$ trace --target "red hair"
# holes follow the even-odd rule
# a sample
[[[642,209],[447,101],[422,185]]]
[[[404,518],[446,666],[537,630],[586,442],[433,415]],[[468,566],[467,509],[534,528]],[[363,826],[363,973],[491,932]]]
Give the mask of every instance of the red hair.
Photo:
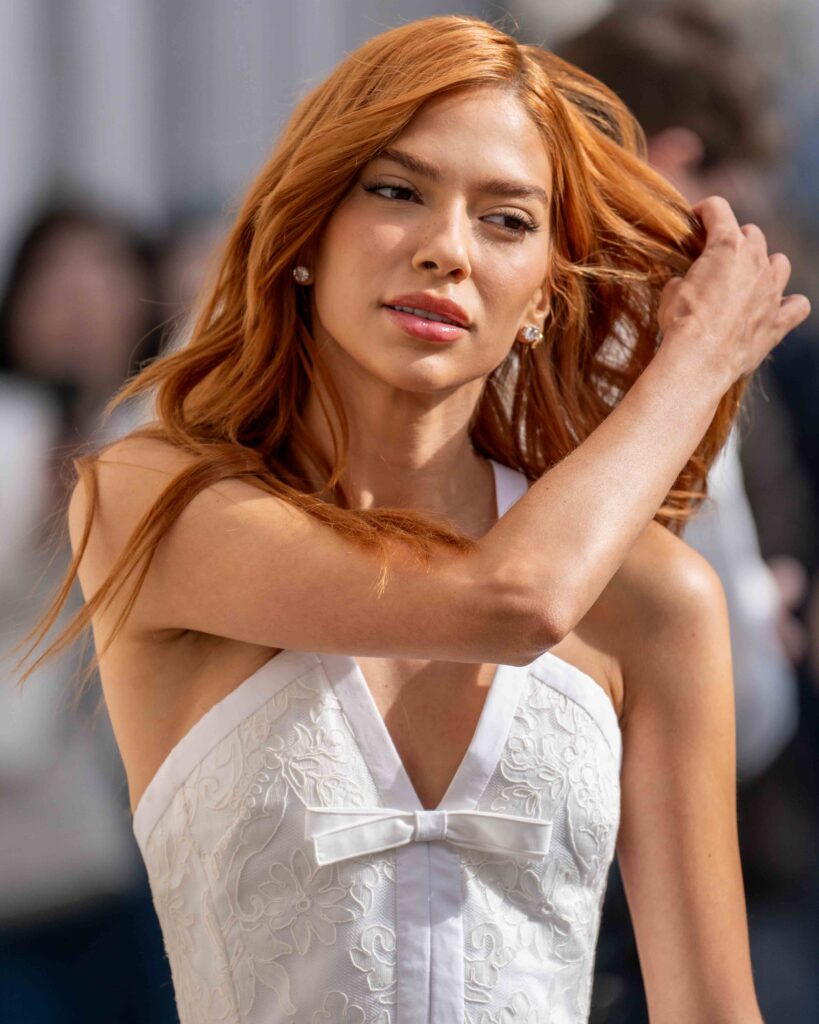
[[[537,479],[588,437],[641,374],[659,345],[657,314],[661,290],[671,275],[683,275],[704,246],[705,231],[682,196],[646,163],[645,133],[617,96],[597,79],[538,46],[522,44],[489,22],[457,15],[421,19],[375,36],[344,59],[332,74],[299,102],[273,152],[244,198],[186,346],[155,359],[124,385],[106,407],[107,415],[125,399],[153,390],[156,420],[130,433],[164,440],[193,456],[144,517],[100,588],[27,672],[77,638],[103,602],[110,603],[132,571],[142,563],[133,592],[103,650],[110,645],[132,607],[159,541],[197,492],[228,477],[239,477],[344,533],[351,541],[380,548],[385,585],[387,539],[400,539],[424,556],[438,543],[466,552],[476,543],[440,516],[405,508],[352,509],[340,481],[346,463],[348,436],[342,400],[315,348],[308,309],[293,284],[292,266],[309,260],[325,224],[353,182],[359,168],[397,137],[427,100],[456,89],[491,85],[514,91],[542,135],[553,172],[549,284],[552,300],[543,343],[533,350],[512,344],[507,358],[487,378],[470,423],[471,442],[478,452]],[[655,518],[676,533],[705,495],[707,470],[725,442],[748,380],[735,383],[721,401],[706,434],[676,480]],[[97,502],[95,463],[107,445],[73,460],[90,498],[82,539],[51,607],[25,639],[43,639],[66,601],[88,541]],[[331,463],[323,458],[301,417],[307,395],[315,379],[325,387],[341,424]],[[310,491],[303,459],[319,467],[326,487]]]

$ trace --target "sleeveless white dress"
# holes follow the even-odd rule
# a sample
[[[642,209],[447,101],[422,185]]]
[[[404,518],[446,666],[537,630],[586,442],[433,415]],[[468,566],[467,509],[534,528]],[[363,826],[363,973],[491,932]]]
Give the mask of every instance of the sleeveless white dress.
[[[423,810],[359,667],[352,656],[286,650],[272,658],[203,716],[171,751],[139,801],[132,824],[146,867],[171,969],[181,1024],[228,1022],[232,1024],[579,1024],[587,1021],[602,902],[619,823],[621,735],[614,707],[602,687],[586,674],[548,651],[525,667],[498,665],[469,748],[437,809]],[[500,515],[526,491],[526,476],[493,461]]]

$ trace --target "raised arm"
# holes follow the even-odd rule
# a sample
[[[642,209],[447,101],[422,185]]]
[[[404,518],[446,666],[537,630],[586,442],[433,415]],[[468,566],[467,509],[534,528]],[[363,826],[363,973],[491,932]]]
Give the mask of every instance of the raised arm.
[[[685,279],[667,287],[660,313],[665,335],[660,351],[620,404],[580,447],[533,485],[466,556],[441,550],[427,571],[396,544],[391,545],[392,569],[385,594],[377,597],[378,557],[350,544],[335,531],[246,483],[231,479],[208,488],[193,500],[160,543],[129,621],[130,630],[153,635],[162,630],[188,629],[272,647],[384,657],[429,658],[452,661],[525,664],[559,641],[598,597],[656,510],[710,423],[720,398],[737,377],[752,370],[784,334],[808,314],[807,299],[793,295],[779,308],[779,298],[791,269],[785,256],[768,257],[760,229],[740,229],[726,201],[714,198],[700,205],[710,242]],[[100,464],[100,511],[80,573],[86,599],[95,591],[137,523],[187,457],[157,442],[125,441],[114,447]],[[72,497],[69,518],[73,546],[81,534],[86,498],[80,486]]]
[[[536,482],[481,540],[488,565],[507,565],[513,573],[525,573],[530,589],[542,599],[541,619],[549,625],[545,635],[564,635],[575,627],[602,592],[656,511],[708,428],[721,398],[735,381],[753,371],[784,335],[809,315],[810,304],[804,295],[781,296],[792,268],[782,252],[769,257],[764,234],[753,224],[740,228],[727,201],[713,196],[696,205],[707,232],[707,245],[684,279],[673,278],[666,287],[658,316],[665,335],[657,354],[616,408],[585,442]]]

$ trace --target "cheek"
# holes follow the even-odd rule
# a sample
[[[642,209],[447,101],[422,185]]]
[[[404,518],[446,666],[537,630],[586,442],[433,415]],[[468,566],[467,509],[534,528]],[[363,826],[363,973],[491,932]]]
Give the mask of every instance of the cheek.
[[[327,224],[319,251],[321,264],[336,273],[341,267],[355,277],[355,270],[361,263],[381,265],[384,258],[400,249],[407,232],[399,225],[384,223],[383,219],[370,219],[357,201],[351,201],[340,208]]]
[[[490,262],[479,268],[473,267],[476,278],[480,278],[480,288],[484,297],[485,308],[492,311],[491,318],[498,329],[516,325],[533,294],[543,282],[548,269],[547,263],[538,252],[533,259],[532,254],[510,254],[501,259],[494,253]]]
[[[389,283],[394,282],[395,270],[403,267],[407,260],[406,231],[399,226],[380,223],[369,223],[358,218],[335,244],[333,263],[342,276],[347,278],[349,289],[365,293],[373,300],[380,299]]]
[[[317,253],[315,272],[314,294],[320,318],[329,329],[353,318],[358,318],[369,308],[379,304],[396,285],[397,274],[393,272],[404,256],[406,232],[401,226],[370,223],[360,215],[347,215],[339,213],[327,227]]]
[[[519,319],[536,285],[528,283],[528,278],[524,273],[503,273],[494,274],[490,282],[485,280],[483,290],[484,304],[496,328],[506,328]]]

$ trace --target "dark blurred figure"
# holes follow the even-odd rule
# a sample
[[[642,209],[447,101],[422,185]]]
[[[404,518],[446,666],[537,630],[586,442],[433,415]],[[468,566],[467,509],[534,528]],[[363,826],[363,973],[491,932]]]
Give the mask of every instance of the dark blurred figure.
[[[225,219],[217,209],[209,206],[180,212],[174,217],[158,248],[156,264],[156,285],[158,305],[161,317],[160,337],[163,351],[171,351],[183,346],[189,338],[198,309],[199,296],[204,293],[208,277],[218,270],[218,249],[226,237],[227,225]]]
[[[62,412],[65,434],[83,437],[96,428],[99,409],[126,377],[157,352],[153,290],[154,249],[125,219],[76,202],[50,205],[33,220],[17,246],[0,306],[0,372],[10,372],[51,392]]]
[[[215,209],[202,209],[195,212],[180,213],[166,234],[161,244],[157,262],[157,290],[163,318],[171,317],[175,321],[185,317],[195,310],[197,300],[205,285],[208,275],[216,270],[215,261],[219,245],[225,238],[227,227],[225,220]]]
[[[70,460],[85,443],[128,427],[130,409],[101,429],[99,415],[105,402],[137,364],[157,353],[152,251],[122,219],[85,206],[67,203],[44,210],[29,227],[16,250],[0,308],[0,596],[0,794],[0,1021],[11,1024],[172,1024],[177,1020],[168,968],[143,869],[132,837],[125,779],[106,716],[96,717],[93,686],[78,704],[72,699],[83,655],[73,650],[34,673],[20,693],[12,684],[14,660],[5,654],[27,632],[71,556],[66,544],[53,559],[47,535],[63,520]],[[54,627],[59,629],[80,601],[79,595]]]
[[[817,899],[816,698],[805,657],[808,645],[802,614],[808,574],[815,567],[817,504],[787,404],[781,401],[765,364],[750,389],[739,425],[714,470],[715,495],[724,519],[721,544],[730,545],[737,509],[725,499],[746,501],[739,460],[748,468],[748,498],[762,528],[751,534],[757,553],[769,559],[778,607],[781,647],[795,663],[799,724],[769,756],[744,776],[739,758],[738,817],[754,973],[759,1003],[767,1024],[791,1024],[819,1020],[819,1002],[815,965],[819,925]],[[713,15],[713,3],[624,2],[585,31],[555,48],[560,55],[608,84],[635,114],[647,134],[648,160],[692,202],[714,193],[727,197],[740,223],[757,222],[769,238],[769,251],[793,250],[775,229],[769,186],[782,142],[770,84],[727,23]],[[638,960],[620,875],[614,866],[607,895],[597,956],[592,1024],[641,1024],[648,1020]],[[732,614],[738,718],[738,755],[754,727],[766,728],[765,714],[740,716],[742,691],[756,669],[759,684],[772,677],[747,658],[739,623]],[[729,603],[756,600],[758,586],[735,571],[733,580],[722,577]],[[688,527],[683,537],[712,559],[700,515]],[[819,385],[815,358],[803,386],[809,387],[815,425]],[[749,763],[758,745],[755,734],[745,748]],[[772,355],[775,364],[793,339],[788,339]],[[721,576],[731,563],[714,563]],[[765,509],[753,501],[763,493]],[[799,291],[792,281],[786,291]],[[724,479],[735,481],[728,491]]]

